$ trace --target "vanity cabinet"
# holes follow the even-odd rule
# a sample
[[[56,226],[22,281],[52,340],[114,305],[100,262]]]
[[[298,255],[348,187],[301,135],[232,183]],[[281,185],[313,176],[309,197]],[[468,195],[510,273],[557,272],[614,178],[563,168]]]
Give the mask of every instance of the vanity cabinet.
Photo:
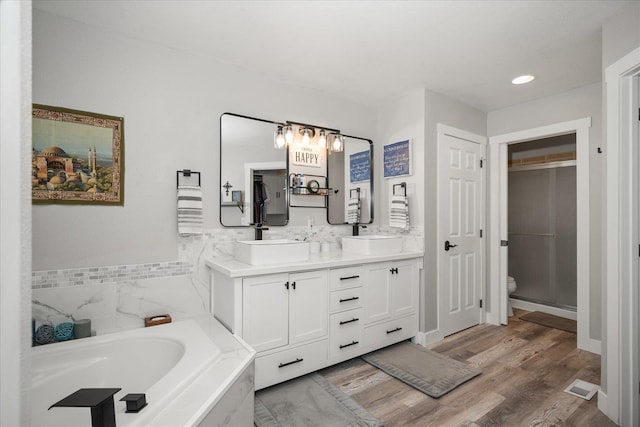
[[[242,331],[242,338],[258,352],[264,351],[327,336],[328,329],[327,290],[327,273],[323,270],[291,274],[278,274],[250,277],[243,280],[242,305],[243,326]]]
[[[285,381],[413,337],[418,333],[418,305],[419,271],[422,267],[422,254],[405,257],[365,257],[356,264],[356,259],[309,262],[304,266],[283,265],[281,269],[274,267],[247,267],[240,270],[233,270],[225,265],[212,262],[208,264],[212,269],[212,305],[215,317],[234,333],[238,335],[257,351],[255,379],[256,390]]]

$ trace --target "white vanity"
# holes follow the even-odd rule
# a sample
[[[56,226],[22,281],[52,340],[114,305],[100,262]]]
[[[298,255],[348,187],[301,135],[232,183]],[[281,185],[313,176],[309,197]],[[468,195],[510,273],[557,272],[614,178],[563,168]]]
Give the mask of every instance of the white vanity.
[[[419,275],[423,265],[423,253],[418,251],[404,251],[391,254],[363,254],[336,251],[330,253],[310,254],[307,261],[274,263],[267,265],[249,265],[232,258],[208,260],[207,265],[211,269],[212,305],[215,317],[234,333],[241,337],[258,352],[255,363],[255,386],[256,390],[317,370],[415,336],[419,326]]]

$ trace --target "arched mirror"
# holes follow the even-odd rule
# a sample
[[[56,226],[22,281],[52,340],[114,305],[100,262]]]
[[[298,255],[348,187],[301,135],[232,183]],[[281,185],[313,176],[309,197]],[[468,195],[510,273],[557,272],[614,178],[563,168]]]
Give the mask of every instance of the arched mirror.
[[[223,113],[220,119],[220,221],[223,226],[250,226],[254,224],[262,224],[271,226],[286,225],[289,218],[287,183],[288,171],[287,150],[274,148],[274,133],[278,127],[278,123],[266,120],[230,113]]]
[[[357,137],[345,136],[344,141],[344,149],[340,152],[331,152],[327,159],[328,185],[332,190],[328,200],[327,221],[331,224],[345,224],[352,223],[369,224],[373,222],[373,144],[371,140]]]

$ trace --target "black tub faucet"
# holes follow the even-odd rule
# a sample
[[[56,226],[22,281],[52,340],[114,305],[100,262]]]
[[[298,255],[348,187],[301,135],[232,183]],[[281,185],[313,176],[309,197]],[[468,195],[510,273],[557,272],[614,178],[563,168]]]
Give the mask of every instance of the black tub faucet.
[[[50,406],[49,410],[55,407],[91,407],[91,427],[116,427],[113,395],[119,392],[122,388],[82,388]]]

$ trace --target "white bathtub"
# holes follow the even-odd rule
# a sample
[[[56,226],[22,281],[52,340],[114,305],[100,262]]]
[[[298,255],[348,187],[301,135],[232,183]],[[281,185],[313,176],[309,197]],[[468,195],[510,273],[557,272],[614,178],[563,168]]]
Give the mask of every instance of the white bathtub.
[[[253,361],[255,353],[240,340],[233,336],[209,315],[200,318],[145,328],[32,348],[32,426],[37,427],[90,426],[90,408],[54,408],[47,410],[52,404],[81,388],[122,388],[114,397],[117,427],[157,425],[178,426],[198,425]],[[136,414],[125,413],[125,402],[119,402],[120,398],[129,393],[145,393],[148,406]]]

